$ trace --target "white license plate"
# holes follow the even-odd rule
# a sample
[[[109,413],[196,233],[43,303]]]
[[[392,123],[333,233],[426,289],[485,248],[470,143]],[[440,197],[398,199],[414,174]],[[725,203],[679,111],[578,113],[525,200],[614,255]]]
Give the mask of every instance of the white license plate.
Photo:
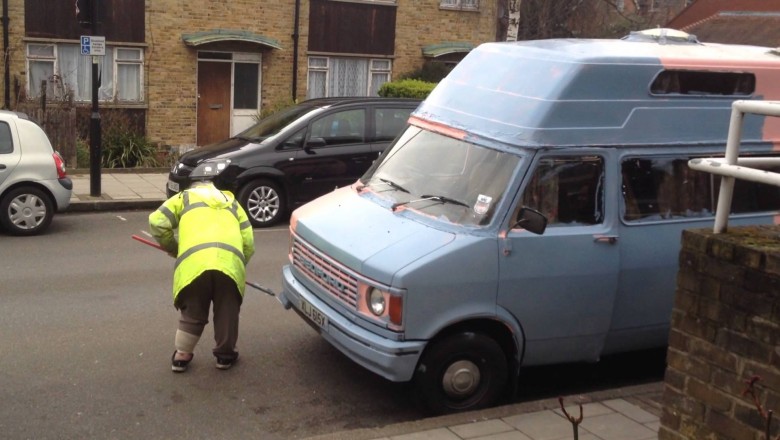
[[[324,329],[327,328],[328,323],[327,318],[324,314],[317,309],[304,299],[301,299],[300,310],[301,308],[302,313],[318,326]]]
[[[179,184],[176,182],[170,181],[170,179],[167,183],[167,188],[173,192],[179,192]]]

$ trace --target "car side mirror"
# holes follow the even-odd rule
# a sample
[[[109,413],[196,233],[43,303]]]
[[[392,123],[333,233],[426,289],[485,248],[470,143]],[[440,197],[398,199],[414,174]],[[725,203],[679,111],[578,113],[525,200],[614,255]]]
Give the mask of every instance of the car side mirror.
[[[533,209],[523,207],[519,212],[517,222],[512,227],[512,229],[519,227],[538,235],[542,235],[546,228],[548,219],[538,211]]]
[[[309,154],[314,154],[316,153],[310,150],[317,148],[325,147],[327,144],[324,138],[320,137],[311,137],[306,143],[304,147],[304,151]]]

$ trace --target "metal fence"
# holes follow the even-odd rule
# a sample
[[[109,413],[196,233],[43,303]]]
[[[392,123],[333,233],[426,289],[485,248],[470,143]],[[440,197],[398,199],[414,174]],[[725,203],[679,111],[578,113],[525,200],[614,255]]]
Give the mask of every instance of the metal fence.
[[[736,178],[773,185],[780,186],[780,173],[765,171],[758,168],[780,164],[780,158],[772,157],[739,158],[739,152],[744,116],[748,113],[780,117],[780,101],[748,101],[740,100],[733,103],[726,148],[726,154],[724,158],[693,159],[688,162],[689,168],[722,176],[713,232],[717,234],[727,231],[728,217],[730,212],[735,180]]]

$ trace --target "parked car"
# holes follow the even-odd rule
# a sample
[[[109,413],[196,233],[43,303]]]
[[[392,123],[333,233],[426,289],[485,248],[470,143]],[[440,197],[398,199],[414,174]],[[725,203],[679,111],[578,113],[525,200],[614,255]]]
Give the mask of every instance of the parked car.
[[[34,235],[43,232],[50,224],[55,213],[68,207],[72,190],[72,180],[67,177],[63,159],[53,148],[47,136],[41,127],[22,113],[0,110],[0,225],[9,233],[15,235]]]
[[[248,214],[254,227],[266,227],[278,223],[291,210],[332,190],[355,182],[372,164],[406,125],[409,115],[419,104],[420,100],[371,97],[342,97],[313,99],[287,108],[259,121],[247,130],[229,139],[185,153],[172,167],[167,185],[167,192],[169,197],[191,185],[190,175],[198,166],[211,175],[216,186],[233,192]]]

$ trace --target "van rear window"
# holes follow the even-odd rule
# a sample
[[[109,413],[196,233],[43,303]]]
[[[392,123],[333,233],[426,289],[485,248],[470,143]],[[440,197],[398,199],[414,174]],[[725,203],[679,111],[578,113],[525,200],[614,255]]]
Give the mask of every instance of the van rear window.
[[[674,158],[655,158],[631,158],[622,162],[622,191],[624,200],[623,217],[625,221],[647,221],[709,217],[714,215],[716,209],[720,184],[720,176],[688,168],[688,160],[694,157]],[[780,187],[738,179],[735,183],[734,194],[732,201],[732,214],[780,211]],[[780,166],[774,167],[769,171],[780,172]]]
[[[650,88],[651,94],[662,95],[676,94],[684,95],[748,96],[753,94],[755,90],[755,75],[751,73],[696,71],[674,70],[665,70],[657,75]]]

